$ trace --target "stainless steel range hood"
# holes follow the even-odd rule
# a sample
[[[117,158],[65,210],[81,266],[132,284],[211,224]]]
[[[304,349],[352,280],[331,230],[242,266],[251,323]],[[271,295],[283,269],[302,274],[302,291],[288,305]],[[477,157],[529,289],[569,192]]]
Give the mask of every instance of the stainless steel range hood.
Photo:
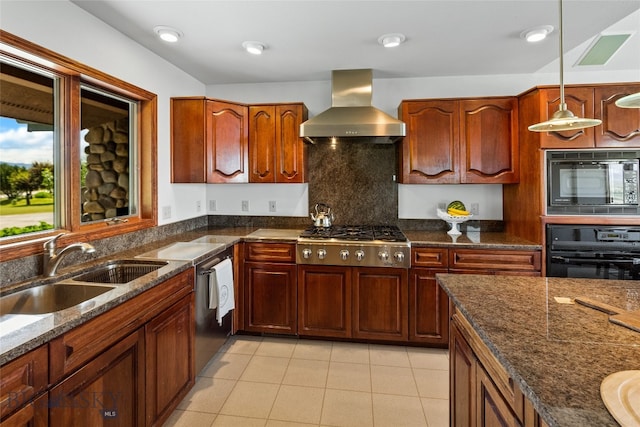
[[[332,107],[310,119],[300,125],[300,136],[313,143],[334,139],[340,139],[358,140],[374,143],[389,144],[404,136],[406,132],[405,123],[372,106],[372,69],[362,69],[358,70],[332,70]]]

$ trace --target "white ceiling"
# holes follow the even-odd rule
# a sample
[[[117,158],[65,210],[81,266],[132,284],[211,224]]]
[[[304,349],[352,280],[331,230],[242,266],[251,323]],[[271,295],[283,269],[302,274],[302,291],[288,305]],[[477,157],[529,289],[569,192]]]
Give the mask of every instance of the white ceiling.
[[[333,69],[373,68],[375,78],[400,78],[467,75],[522,74],[539,72],[558,58],[559,0],[415,0],[411,1],[265,0],[254,1],[190,0],[71,0],[77,5],[206,84],[253,83],[328,80]],[[564,52],[577,48],[585,50],[599,33],[634,32],[633,36],[604,67],[586,67],[590,71],[609,70],[616,71],[637,70],[640,80],[640,0],[564,0]],[[537,44],[529,44],[519,37],[523,31],[541,25],[552,25],[556,29],[548,39]],[[153,28],[159,25],[171,26],[182,31],[185,35],[177,44],[167,44],[156,38]],[[408,38],[404,44],[394,49],[385,49],[376,41],[382,34],[401,32]],[[241,43],[248,40],[260,41],[268,45],[262,56],[254,56],[243,51]],[[565,71],[575,65],[565,61]]]

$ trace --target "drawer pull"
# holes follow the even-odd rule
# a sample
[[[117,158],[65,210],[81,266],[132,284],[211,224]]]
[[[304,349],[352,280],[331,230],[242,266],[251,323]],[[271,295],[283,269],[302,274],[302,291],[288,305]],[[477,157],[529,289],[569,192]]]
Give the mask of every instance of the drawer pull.
[[[72,346],[66,345],[65,344],[66,358],[68,358],[73,354],[74,350],[74,348]]]

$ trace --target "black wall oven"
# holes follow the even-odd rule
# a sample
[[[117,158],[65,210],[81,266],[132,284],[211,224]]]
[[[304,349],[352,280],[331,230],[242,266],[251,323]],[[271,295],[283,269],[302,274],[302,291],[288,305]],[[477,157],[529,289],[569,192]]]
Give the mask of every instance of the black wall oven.
[[[546,234],[546,268],[547,276],[554,277],[591,278],[626,280],[640,280],[640,226],[635,227],[586,225],[547,225]]]

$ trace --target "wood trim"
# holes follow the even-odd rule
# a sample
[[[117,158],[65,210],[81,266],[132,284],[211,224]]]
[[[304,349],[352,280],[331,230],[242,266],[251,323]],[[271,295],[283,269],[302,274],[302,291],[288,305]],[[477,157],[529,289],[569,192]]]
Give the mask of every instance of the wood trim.
[[[64,207],[68,219],[62,228],[45,232],[7,238],[0,243],[0,259],[6,261],[42,253],[42,244],[50,238],[60,233],[69,233],[60,240],[61,245],[82,241],[90,241],[132,232],[152,227],[157,225],[157,95],[98,70],[71,59],[0,29],[0,41],[3,45],[2,54],[20,61],[51,70],[60,76],[62,80],[61,90],[66,101],[62,107],[61,115],[63,118],[62,131],[66,146],[61,160],[65,171],[66,188],[63,189]],[[138,215],[128,219],[127,223],[108,226],[104,223],[81,224],[80,215],[79,168],[75,169],[68,165],[79,164],[79,136],[75,129],[79,129],[79,101],[80,91],[79,86],[82,81],[97,87],[128,97],[139,102],[138,121],[138,156],[140,164]],[[24,58],[24,53],[30,54],[28,58]]]

